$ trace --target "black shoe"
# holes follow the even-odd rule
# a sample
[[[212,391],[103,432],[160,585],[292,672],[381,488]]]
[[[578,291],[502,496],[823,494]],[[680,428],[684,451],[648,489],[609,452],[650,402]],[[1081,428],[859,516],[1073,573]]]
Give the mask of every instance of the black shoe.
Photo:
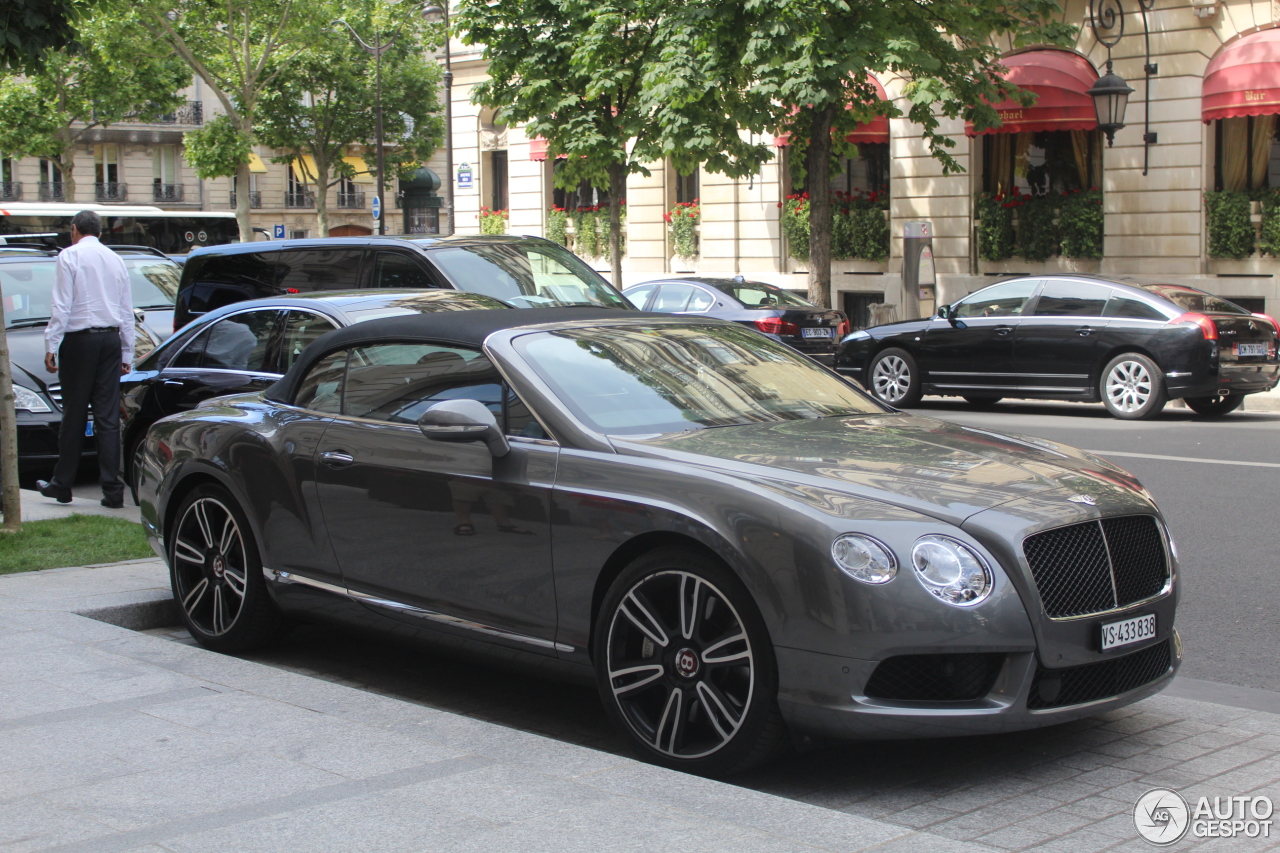
[[[42,496],[55,499],[60,503],[70,503],[72,500],[72,494],[69,489],[61,488],[55,486],[48,481],[41,480],[37,480],[36,484],[38,489]]]
[[[121,509],[124,505],[123,496],[119,497],[104,497],[100,502],[103,507],[114,509]]]

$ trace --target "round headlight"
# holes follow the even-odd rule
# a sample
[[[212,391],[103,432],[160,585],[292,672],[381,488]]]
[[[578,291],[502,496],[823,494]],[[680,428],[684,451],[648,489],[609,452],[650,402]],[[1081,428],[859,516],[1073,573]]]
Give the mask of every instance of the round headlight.
[[[833,559],[843,572],[855,580],[870,584],[883,584],[893,579],[897,572],[897,563],[892,553],[888,548],[872,538],[858,534],[843,534],[834,540],[831,551]]]
[[[917,578],[928,591],[946,603],[958,606],[969,606],[979,603],[989,595],[993,585],[992,575],[984,560],[972,550],[954,539],[937,535],[928,535],[919,539],[912,550],[912,560]]]

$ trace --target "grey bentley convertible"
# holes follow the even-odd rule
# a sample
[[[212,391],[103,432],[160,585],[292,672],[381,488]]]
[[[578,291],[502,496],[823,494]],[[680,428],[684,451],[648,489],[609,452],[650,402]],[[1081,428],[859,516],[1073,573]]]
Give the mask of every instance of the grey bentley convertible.
[[[155,423],[146,439],[139,486],[144,524],[171,569],[173,592],[193,636],[211,650],[243,652],[274,640],[291,618],[343,620],[434,640],[436,648],[477,650],[594,679],[609,712],[647,760],[704,774],[726,774],[771,756],[792,730],[846,738],[920,737],[1008,731],[1058,723],[1132,703],[1167,686],[1183,655],[1174,625],[1178,564],[1174,544],[1152,499],[1132,475],[1074,448],[901,414],[789,348],[732,322],[583,308],[461,312],[374,320],[324,335],[303,353],[282,380],[262,393],[219,398]]]

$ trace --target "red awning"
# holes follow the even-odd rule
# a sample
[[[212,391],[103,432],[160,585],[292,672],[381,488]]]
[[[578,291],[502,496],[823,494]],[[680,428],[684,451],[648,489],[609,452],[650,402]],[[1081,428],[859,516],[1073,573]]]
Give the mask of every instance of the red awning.
[[[884,116],[877,116],[869,122],[859,124],[852,133],[847,134],[846,140],[853,143],[889,143],[889,119]],[[869,80],[874,87],[878,100],[885,101],[890,100],[881,83],[874,76],[868,75]],[[784,147],[789,145],[789,134],[781,134],[773,140],[776,147]]]
[[[532,161],[545,161],[548,156],[548,144],[547,140],[541,137],[535,137],[529,140],[529,159]]]
[[[1051,48],[1039,48],[1004,57],[1000,62],[1009,70],[1003,78],[1023,89],[1036,93],[1038,97],[1032,106],[1024,107],[1011,99],[996,105],[1002,125],[979,132],[967,121],[965,131],[968,136],[988,134],[1068,130],[1090,130],[1098,127],[1093,100],[1087,93],[1099,75],[1087,58],[1070,51]]]
[[[1202,119],[1206,123],[1215,119],[1280,114],[1280,29],[1267,29],[1240,38],[1224,47],[1208,65],[1202,82]]]

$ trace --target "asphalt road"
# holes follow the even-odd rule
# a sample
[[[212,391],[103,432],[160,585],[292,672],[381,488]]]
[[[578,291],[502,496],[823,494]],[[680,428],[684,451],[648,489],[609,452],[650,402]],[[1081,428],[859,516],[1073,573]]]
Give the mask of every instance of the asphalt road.
[[[1277,536],[1280,501],[1280,413],[1237,412],[1222,418],[1203,418],[1185,409],[1168,407],[1158,419],[1142,422],[1112,420],[1099,405],[1008,401],[981,413],[958,399],[928,398],[911,412],[992,430],[1042,437],[1093,451],[1140,477],[1166,515],[1180,554],[1183,587],[1177,622],[1186,650],[1183,676],[1269,690],[1280,690],[1280,553]]]

